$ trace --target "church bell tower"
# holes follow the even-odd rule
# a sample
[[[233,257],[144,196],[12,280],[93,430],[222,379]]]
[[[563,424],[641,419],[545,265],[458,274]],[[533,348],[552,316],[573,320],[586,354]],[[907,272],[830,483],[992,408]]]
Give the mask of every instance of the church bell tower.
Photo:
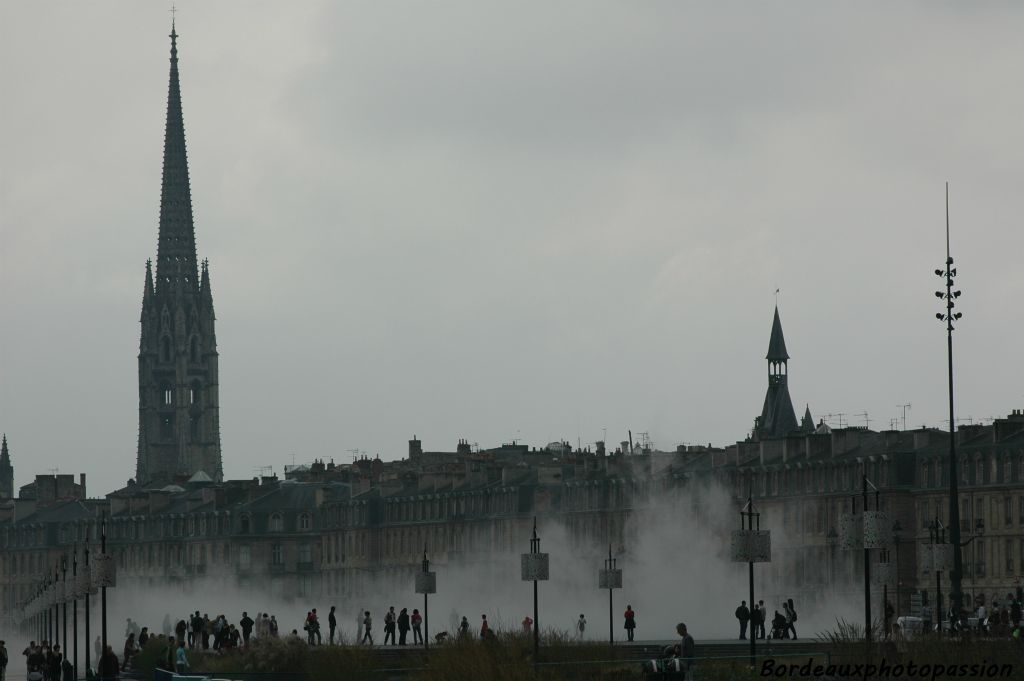
[[[208,262],[197,260],[178,71],[177,34],[172,21],[169,88],[164,150],[157,258],[154,271],[152,260],[146,262],[139,355],[139,432],[136,479],[143,485],[162,485],[203,472],[216,482],[223,478],[219,428],[218,359],[215,331],[215,320]]]

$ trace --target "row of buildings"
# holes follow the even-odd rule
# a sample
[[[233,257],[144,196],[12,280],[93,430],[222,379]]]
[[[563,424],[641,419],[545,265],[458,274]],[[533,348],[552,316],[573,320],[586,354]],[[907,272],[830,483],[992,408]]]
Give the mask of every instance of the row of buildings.
[[[948,433],[934,429],[874,432],[863,428],[819,429],[768,440],[751,438],[724,448],[680,447],[675,451],[579,450],[562,444],[533,450],[517,443],[486,450],[424,451],[419,440],[411,440],[407,459],[389,462],[365,458],[343,465],[319,462],[291,469],[284,480],[274,477],[216,482],[201,474],[157,489],[133,483],[102,498],[87,498],[84,475],[78,483],[69,475],[42,475],[0,506],[0,606],[8,614],[60,560],[104,532],[119,569],[119,584],[176,584],[203,577],[267,589],[280,598],[354,597],[375,580],[411,581],[426,548],[434,565],[481,565],[526,550],[533,522],[563,524],[574,546],[560,548],[587,555],[599,566],[604,547],[614,546],[627,566],[631,555],[629,524],[639,512],[666,499],[688,503],[698,517],[702,512],[701,495],[718,484],[740,504],[750,493],[762,515],[762,527],[773,530],[773,560],[759,575],[759,592],[792,595],[807,604],[836,594],[861,595],[862,560],[838,547],[838,516],[859,501],[863,473],[880,489],[878,503],[898,524],[890,561],[898,567],[888,591],[901,594],[901,610],[909,608],[912,593],[934,589],[934,576],[918,570],[916,545],[929,542],[929,523],[948,517]],[[965,592],[980,600],[992,600],[1016,589],[1024,575],[1024,412],[1016,411],[990,425],[962,427],[955,433],[963,464],[960,476],[962,529],[971,542],[964,550]]]
[[[139,356],[139,423],[136,476],[123,488],[99,497],[88,496],[85,476],[41,475],[14,494],[12,459],[5,436],[0,453],[0,614],[16,619],[19,605],[64,559],[104,535],[119,568],[118,585],[183,584],[201,578],[259,587],[282,598],[353,597],[378,580],[411,580],[425,549],[438,570],[449,564],[485,566],[527,548],[533,522],[563,524],[573,545],[557,548],[591,556],[596,567],[608,546],[616,547],[622,567],[631,559],[631,525],[640,513],[666,500],[687,504],[696,516],[710,512],[702,500],[713,489],[725,490],[738,508],[749,494],[762,512],[762,526],[774,531],[773,562],[759,573],[759,592],[799,598],[804,603],[846,593],[859,596],[862,561],[839,548],[839,516],[854,503],[864,474],[881,490],[877,503],[898,523],[890,561],[896,565],[889,589],[905,612],[913,594],[934,589],[934,577],[918,568],[916,546],[929,541],[929,523],[947,517],[948,433],[935,429],[874,431],[863,428],[831,428],[812,419],[809,406],[798,420],[788,387],[788,353],[776,308],[767,352],[768,386],[762,411],[748,437],[727,447],[680,446],[669,452],[627,441],[613,450],[598,442],[592,451],[555,442],[538,449],[515,443],[480,450],[461,440],[453,451],[427,451],[415,436],[401,461],[361,458],[350,464],[317,461],[308,466],[286,467],[285,477],[224,480],[219,435],[218,358],[209,264],[197,260],[179,86],[176,34],[173,28],[157,262],[145,265]],[[959,426],[955,434],[961,456],[961,523],[970,543],[965,549],[965,587],[976,600],[987,600],[1015,589],[1024,574],[1024,411],[1015,411],[988,425]]]

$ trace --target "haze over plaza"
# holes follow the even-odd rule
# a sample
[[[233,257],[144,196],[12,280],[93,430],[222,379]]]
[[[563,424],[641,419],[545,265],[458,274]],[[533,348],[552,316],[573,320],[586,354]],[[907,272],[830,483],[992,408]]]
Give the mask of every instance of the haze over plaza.
[[[644,430],[665,450],[681,442],[726,445],[748,434],[764,393],[763,351],[777,287],[794,366],[789,388],[799,414],[809,402],[815,418],[845,412],[845,423],[883,428],[910,402],[909,425],[945,426],[944,337],[934,318],[933,269],[942,262],[943,182],[951,181],[953,230],[966,316],[957,337],[958,416],[999,417],[1024,404],[1019,346],[1024,324],[1014,305],[1022,290],[1021,159],[1019,7],[858,6],[850,10],[791,3],[787,8],[571,5],[520,14],[461,2],[442,5],[183,3],[178,14],[184,110],[199,248],[211,262],[217,306],[224,477],[248,478],[256,467],[350,456],[349,449],[399,459],[414,433],[431,449],[451,449],[460,437],[487,447],[516,439],[540,446],[552,440],[617,442]],[[160,8],[126,3],[0,7],[0,84],[10,105],[0,112],[0,289],[0,427],[11,441],[18,487],[50,468],[77,473],[87,460],[91,491],[101,495],[133,476],[136,450],[138,317],[145,260],[155,254],[169,16]]]

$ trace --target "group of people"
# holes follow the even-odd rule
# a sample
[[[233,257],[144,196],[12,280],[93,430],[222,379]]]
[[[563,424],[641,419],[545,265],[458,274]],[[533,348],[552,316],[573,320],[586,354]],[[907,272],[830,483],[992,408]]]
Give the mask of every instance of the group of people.
[[[30,681],[74,681],[74,670],[72,665],[62,653],[60,645],[55,643],[51,646],[49,641],[44,640],[38,643],[32,640],[22,653],[26,659],[26,678]],[[5,678],[5,674],[8,657],[4,641],[0,641],[0,679]]]
[[[413,634],[413,645],[423,645],[422,625],[423,618],[418,609],[413,609],[411,615],[407,608],[403,608],[396,614],[395,607],[391,606],[384,616],[384,645],[396,645],[396,630],[398,634],[397,645],[408,645],[407,638],[410,630]],[[361,615],[357,617],[357,635],[356,640],[361,644],[374,645],[372,617],[370,611],[364,610]],[[334,637],[334,627],[332,623],[331,641]],[[334,610],[332,606],[332,618]]]
[[[679,623],[676,627],[676,632],[680,637],[680,642],[666,647],[663,651],[661,658],[648,661],[643,664],[642,669],[645,673],[651,673],[660,675],[677,673],[682,674],[684,681],[693,681],[695,674],[696,657],[695,652],[695,643],[685,623]]]
[[[248,645],[252,637],[273,637],[278,635],[278,624],[275,616],[267,613],[258,613],[255,620],[244,611],[237,624],[230,623],[223,613],[212,618],[207,614],[201,614],[198,610],[175,622],[172,628],[170,615],[166,615],[163,622],[163,636],[168,637],[173,636],[179,642],[184,642],[187,648],[220,651]],[[138,626],[129,617],[128,624],[130,630],[138,630]]]
[[[765,623],[767,618],[767,610],[762,599],[751,610],[743,600],[734,613],[740,624],[739,640],[747,640],[747,631],[749,623],[751,638],[760,639],[766,639]],[[782,603],[783,613],[776,610],[771,622],[772,626],[770,639],[797,639],[795,624],[797,620],[797,615],[792,598]]]

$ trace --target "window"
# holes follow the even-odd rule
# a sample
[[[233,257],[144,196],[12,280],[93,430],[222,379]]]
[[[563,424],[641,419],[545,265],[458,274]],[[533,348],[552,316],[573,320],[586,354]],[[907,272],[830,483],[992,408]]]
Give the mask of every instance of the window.
[[[241,545],[238,549],[238,564],[240,569],[249,569],[251,565],[251,548],[247,545]]]
[[[248,534],[250,531],[250,517],[246,515],[241,517],[240,522],[240,532],[243,534]]]
[[[171,359],[171,340],[169,336],[165,335],[160,339],[160,362],[169,362]]]
[[[301,531],[307,531],[311,529],[312,523],[311,515],[307,513],[301,513],[298,519],[298,529]]]
[[[190,404],[197,404],[200,402],[201,392],[200,388],[201,388],[199,381],[193,381],[190,388],[189,395],[189,400]]]
[[[1018,523],[1024,526],[1024,496],[1022,496],[1018,498],[1019,500],[1019,506]]]
[[[1012,539],[1005,539],[1005,555],[1006,575],[1012,575],[1014,572],[1014,566],[1012,544]]]
[[[985,546],[984,540],[979,539],[975,543],[977,544],[976,576],[978,577],[985,577],[986,573]]]
[[[269,528],[268,528],[270,532],[283,532],[283,516],[279,513],[274,513],[270,516],[269,523]]]
[[[171,405],[173,402],[173,390],[170,386],[165,386],[163,390],[163,405]]]
[[[1013,506],[1011,497],[1004,497],[1004,515],[1005,527],[1009,527],[1013,525],[1012,514]]]
[[[274,543],[272,547],[272,563],[275,565],[284,565],[283,552],[282,545],[278,543]]]
[[[312,562],[312,547],[310,543],[302,543],[299,548],[299,562],[308,564]]]

